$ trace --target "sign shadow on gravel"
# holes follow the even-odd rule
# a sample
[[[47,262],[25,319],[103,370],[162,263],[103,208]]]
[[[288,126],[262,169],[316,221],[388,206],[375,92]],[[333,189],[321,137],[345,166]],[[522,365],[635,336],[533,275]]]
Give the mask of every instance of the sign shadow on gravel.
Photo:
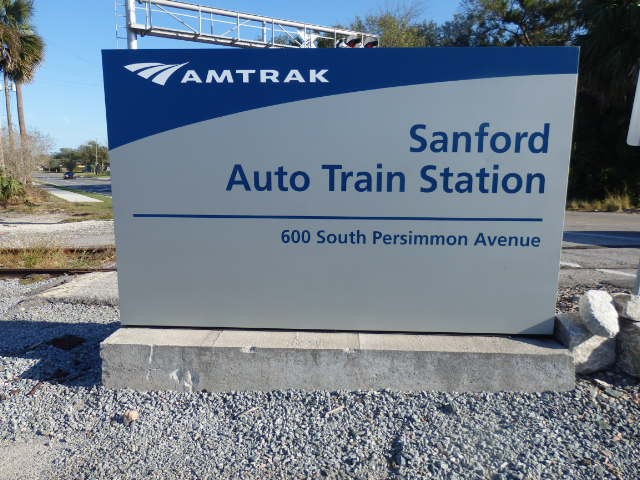
[[[0,356],[36,360],[38,361],[20,375],[21,378],[72,386],[92,387],[101,383],[101,363],[98,344],[119,327],[118,321],[106,324],[86,323],[64,323],[12,320],[10,321],[0,321]]]

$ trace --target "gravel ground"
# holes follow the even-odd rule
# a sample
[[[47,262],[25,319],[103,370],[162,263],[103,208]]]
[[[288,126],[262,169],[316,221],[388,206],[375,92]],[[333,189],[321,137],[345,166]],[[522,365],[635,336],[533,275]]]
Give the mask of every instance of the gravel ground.
[[[50,223],[51,216],[45,215],[42,219],[34,218],[33,222],[25,223],[23,218],[16,222],[5,215],[0,221],[0,248],[54,247],[53,246],[80,248],[85,247],[111,246],[115,244],[113,220],[94,220],[66,223]]]
[[[511,393],[449,394],[433,392],[406,393],[386,391],[327,392],[276,391],[265,393],[142,393],[129,390],[107,390],[99,386],[100,370],[96,344],[118,327],[117,307],[46,303],[30,297],[55,279],[24,286],[16,280],[0,280],[0,479],[192,479],[343,478],[373,479],[402,478],[503,479],[571,478],[576,479],[634,479],[640,477],[640,385],[630,378],[613,373],[591,378],[579,378],[575,391],[564,393],[521,394]],[[558,303],[564,311],[575,308],[575,298],[585,287],[562,290]]]

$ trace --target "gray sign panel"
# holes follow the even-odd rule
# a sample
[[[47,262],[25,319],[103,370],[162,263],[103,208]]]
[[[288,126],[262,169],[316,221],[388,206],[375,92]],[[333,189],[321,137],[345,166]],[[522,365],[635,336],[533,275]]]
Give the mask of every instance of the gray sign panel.
[[[128,325],[548,334],[552,332],[567,182],[577,70],[576,48],[534,48],[525,49],[223,50],[104,51],[105,84],[112,165],[122,322]]]

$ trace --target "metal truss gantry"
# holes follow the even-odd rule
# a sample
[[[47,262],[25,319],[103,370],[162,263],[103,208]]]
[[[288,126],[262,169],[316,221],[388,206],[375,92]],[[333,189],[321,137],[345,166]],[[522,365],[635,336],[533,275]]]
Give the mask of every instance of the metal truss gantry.
[[[192,4],[173,0],[124,0],[124,4],[116,5],[116,15],[124,6],[128,48],[133,49],[137,48],[137,36],[150,36],[246,48],[315,48],[322,39],[335,45],[349,38],[354,39],[362,45],[369,39],[377,40],[377,36],[365,33],[349,30],[232,11],[208,6]]]

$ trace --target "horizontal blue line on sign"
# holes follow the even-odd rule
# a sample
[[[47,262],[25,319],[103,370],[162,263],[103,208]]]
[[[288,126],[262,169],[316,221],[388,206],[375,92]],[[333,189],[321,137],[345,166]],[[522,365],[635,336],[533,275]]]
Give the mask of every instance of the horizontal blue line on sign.
[[[203,219],[264,219],[315,220],[372,220],[395,221],[453,221],[476,222],[543,222],[543,218],[531,218],[525,217],[521,218],[501,217],[401,217],[379,216],[331,216],[309,215],[228,215],[206,214],[152,214],[134,213],[133,218],[180,218]]]

